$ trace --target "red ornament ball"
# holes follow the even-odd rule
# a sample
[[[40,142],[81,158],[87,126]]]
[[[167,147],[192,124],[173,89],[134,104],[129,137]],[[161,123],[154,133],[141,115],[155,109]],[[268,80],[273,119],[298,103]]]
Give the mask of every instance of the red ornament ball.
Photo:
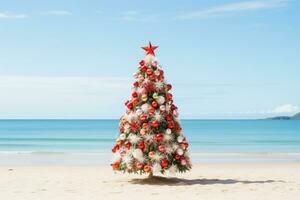
[[[146,66],[142,66],[141,69],[143,72],[146,72],[148,68]]]
[[[155,75],[153,74],[152,73],[149,77],[151,81],[154,81],[155,79]]]
[[[157,142],[158,142],[162,141],[163,137],[164,136],[160,133],[159,133],[157,134],[156,134],[155,138]]]
[[[155,101],[154,101],[151,103],[154,108],[156,108],[158,105],[159,104]]]
[[[151,124],[152,127],[157,128],[159,124],[158,123],[157,121],[152,121]]]
[[[138,94],[135,90],[132,94],[133,99],[134,98],[138,97]]]
[[[131,145],[132,144],[128,141],[127,140],[124,144],[127,149],[130,149]]]
[[[140,66],[144,66],[145,62],[146,61],[142,60],[139,62]]]
[[[140,149],[144,149],[145,148],[145,144],[146,143],[142,142],[138,144],[138,148]]]
[[[161,152],[165,152],[165,146],[163,145],[159,145],[158,150]]]
[[[167,115],[166,118],[167,121],[171,121],[172,119],[172,115]]]
[[[172,89],[172,85],[171,84],[167,84],[167,87],[168,91]]]
[[[133,85],[134,87],[138,87],[139,85],[139,83],[138,82],[134,82]]]
[[[151,113],[151,114],[155,112],[155,109],[151,106],[149,109],[149,113]]]
[[[189,146],[189,144],[185,142],[183,144],[182,142],[182,147],[183,149],[187,149]]]
[[[143,123],[142,125],[144,129],[147,129],[148,127],[148,123]]]
[[[141,121],[145,121],[147,118],[147,116],[145,115],[140,115],[140,119]]]
[[[177,108],[173,103],[171,106],[171,110],[176,110]]]
[[[174,124],[172,122],[168,122],[168,127],[169,129],[173,129],[174,128]]]
[[[169,100],[172,100],[173,99],[173,95],[170,93],[167,94]]]
[[[133,104],[138,104],[139,102],[140,101],[136,98],[135,97],[132,101]]]
[[[117,170],[119,168],[120,164],[119,162],[116,162],[112,164],[112,166],[113,170]]]
[[[138,169],[142,169],[143,167],[143,163],[138,162],[137,161],[136,166]]]
[[[150,75],[149,76],[153,74],[153,70],[149,68],[148,68],[146,72],[148,74],[146,75]]]
[[[176,154],[175,157],[176,160],[179,160],[181,156],[178,154]]]
[[[127,105],[128,110],[129,109],[132,109],[133,107],[133,103],[131,102],[130,101]]]
[[[118,150],[119,150],[119,145],[117,144],[115,144],[112,149],[113,154],[114,153]]]
[[[163,159],[161,162],[161,166],[165,168],[166,167],[168,166],[168,162],[167,159]]]

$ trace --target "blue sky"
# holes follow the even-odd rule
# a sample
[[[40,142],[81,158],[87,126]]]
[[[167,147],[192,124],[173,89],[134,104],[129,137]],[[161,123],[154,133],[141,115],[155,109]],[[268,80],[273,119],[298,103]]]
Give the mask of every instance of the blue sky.
[[[299,54],[300,50],[299,1],[293,0],[267,0],[247,1],[237,0],[183,1],[179,0],[171,1],[137,1],[96,1],[46,0],[42,1],[28,0],[0,1],[0,118],[117,118],[125,112],[124,102],[129,96],[135,70],[138,62],[144,55],[140,48],[150,40],[159,47],[156,53],[165,71],[168,82],[172,84],[175,103],[179,108],[182,118],[258,118],[277,115],[290,115],[300,110],[300,59]]]

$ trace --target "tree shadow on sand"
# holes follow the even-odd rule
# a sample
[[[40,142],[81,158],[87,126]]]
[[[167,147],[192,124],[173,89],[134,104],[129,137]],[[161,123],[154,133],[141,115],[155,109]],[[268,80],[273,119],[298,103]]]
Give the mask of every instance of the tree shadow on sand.
[[[252,181],[246,180],[226,179],[204,179],[206,178],[194,179],[174,178],[170,178],[155,176],[151,177],[153,178],[139,179],[133,179],[129,181],[129,182],[133,184],[150,185],[167,185],[172,186],[172,185],[176,186],[185,185],[202,185],[223,184],[234,184],[238,183],[247,184],[259,184],[270,183],[279,182],[283,182],[285,181],[277,180],[278,181],[274,180]]]

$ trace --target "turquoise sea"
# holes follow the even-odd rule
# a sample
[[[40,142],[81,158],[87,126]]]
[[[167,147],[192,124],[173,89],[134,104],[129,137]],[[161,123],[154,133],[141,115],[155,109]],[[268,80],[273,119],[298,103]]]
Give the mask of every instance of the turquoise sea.
[[[0,120],[0,164],[106,164],[110,163],[111,149],[118,131],[118,120]],[[193,159],[194,163],[209,162],[260,161],[283,161],[300,162],[300,121],[251,120],[181,120],[184,133],[190,144],[190,152]]]

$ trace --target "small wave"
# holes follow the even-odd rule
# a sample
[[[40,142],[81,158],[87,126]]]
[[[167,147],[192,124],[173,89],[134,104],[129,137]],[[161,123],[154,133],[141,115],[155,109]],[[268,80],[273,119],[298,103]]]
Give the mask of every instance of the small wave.
[[[276,156],[300,156],[300,152],[192,152],[190,153],[194,156],[218,156],[222,157],[235,156],[239,157],[240,156],[271,156],[269,157]]]
[[[113,142],[114,140],[115,139],[109,138],[11,138],[5,137],[7,138],[2,137],[2,139],[0,136],[0,141],[42,141],[40,142],[47,141],[58,141],[75,142]]]
[[[110,155],[110,152],[108,151],[0,151],[0,155],[2,154],[11,155],[29,155],[27,154],[36,155]]]
[[[34,151],[30,153],[32,154],[47,155],[61,155],[68,154],[68,152],[64,152],[54,151]]]
[[[67,154],[67,152],[51,151],[0,151],[0,154],[14,154],[12,155],[20,154],[18,155],[23,154],[48,154],[48,155],[52,154],[54,155]]]

